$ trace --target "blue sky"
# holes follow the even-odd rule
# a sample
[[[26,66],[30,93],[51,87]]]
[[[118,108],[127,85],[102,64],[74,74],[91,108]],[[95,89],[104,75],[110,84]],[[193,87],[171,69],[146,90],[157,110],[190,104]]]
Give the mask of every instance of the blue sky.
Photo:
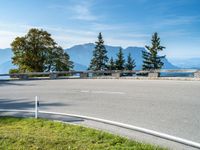
[[[125,48],[129,46],[143,46],[149,44],[153,32],[158,32],[161,38],[162,45],[166,46],[166,50],[162,53],[171,59],[178,58],[185,58],[200,57],[200,0],[123,0],[54,0],[0,0],[0,48],[10,47],[10,44],[16,36],[23,36],[31,27],[41,28],[50,32],[57,43],[65,48],[78,44],[94,42],[99,32],[103,33],[105,44],[120,46]]]

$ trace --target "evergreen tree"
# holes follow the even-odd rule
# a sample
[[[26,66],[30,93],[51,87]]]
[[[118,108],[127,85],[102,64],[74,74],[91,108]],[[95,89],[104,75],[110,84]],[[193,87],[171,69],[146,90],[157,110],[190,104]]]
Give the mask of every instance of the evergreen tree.
[[[132,58],[130,52],[127,59],[127,62],[125,66],[125,69],[128,70],[132,70],[136,67],[135,62],[136,61]]]
[[[12,63],[18,66],[19,72],[33,72],[54,71],[63,71],[66,69],[71,69],[73,66],[71,61],[69,61],[69,57],[65,54],[64,50],[59,46],[57,44],[51,37],[51,36],[47,31],[36,29],[30,29],[28,33],[24,36],[15,38],[15,39],[11,44],[12,50],[14,54],[12,58]],[[64,59],[65,57],[65,61],[63,61]]]
[[[124,56],[122,50],[121,46],[117,55],[116,64],[115,62],[116,66],[116,70],[124,70],[125,66],[125,61]]]
[[[101,31],[98,36],[98,41],[95,42],[96,44],[95,48],[93,52],[93,57],[90,63],[89,71],[90,70],[95,70],[93,71],[101,70],[105,70],[107,67],[108,58],[107,55],[107,51],[104,45],[104,41],[101,33]]]
[[[164,48],[165,50],[165,47],[160,45],[160,39],[157,33],[155,32],[152,36],[152,45],[150,46],[145,46],[147,50],[142,52],[143,56],[143,64],[142,69],[145,70],[152,70],[161,69],[164,64],[162,61],[163,58],[165,58],[165,56],[158,56],[158,52],[163,50]]]
[[[113,57],[111,57],[111,58],[108,65],[108,69],[111,70],[116,70],[115,63],[113,59]]]

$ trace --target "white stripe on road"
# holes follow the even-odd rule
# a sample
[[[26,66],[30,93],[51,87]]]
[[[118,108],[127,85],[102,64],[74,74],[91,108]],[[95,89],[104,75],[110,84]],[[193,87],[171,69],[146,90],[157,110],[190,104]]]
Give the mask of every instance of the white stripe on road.
[[[107,91],[96,91],[84,90],[79,91],[82,93],[86,93],[99,94],[121,94],[121,95],[125,94],[125,92],[121,92]]]

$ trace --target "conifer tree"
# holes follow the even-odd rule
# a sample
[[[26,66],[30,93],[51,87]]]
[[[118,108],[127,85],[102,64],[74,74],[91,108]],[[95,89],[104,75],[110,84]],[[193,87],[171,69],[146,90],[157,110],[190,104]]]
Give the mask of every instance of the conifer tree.
[[[93,57],[90,63],[89,71],[90,70],[95,70],[93,71],[102,70],[106,70],[107,66],[108,59],[107,55],[107,51],[105,47],[103,38],[101,32],[100,32],[98,36],[98,41],[94,42],[96,43],[96,45],[93,52]]]
[[[135,60],[132,58],[130,52],[127,59],[127,62],[125,66],[125,69],[128,70],[132,70],[136,67]]]
[[[116,66],[116,70],[124,70],[125,66],[125,61],[124,56],[122,50],[121,46],[117,55],[116,64],[115,62]]]
[[[115,63],[113,57],[111,57],[111,58],[108,65],[108,70],[116,70]]]
[[[163,50],[164,48],[165,50],[165,47],[160,45],[160,37],[159,37],[157,32],[155,32],[152,36],[151,43],[152,41],[151,45],[152,44],[151,46],[145,46],[147,50],[142,52],[143,56],[143,64],[142,69],[145,70],[152,70],[161,69],[164,64],[162,61],[163,58],[165,58],[165,56],[158,56],[158,52]]]

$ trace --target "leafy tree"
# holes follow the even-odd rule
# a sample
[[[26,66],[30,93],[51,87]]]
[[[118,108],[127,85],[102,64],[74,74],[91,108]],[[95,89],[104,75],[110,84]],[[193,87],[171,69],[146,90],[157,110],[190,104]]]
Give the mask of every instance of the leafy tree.
[[[158,35],[159,34],[155,32],[152,36],[151,43],[152,41],[152,45],[150,46],[145,46],[147,50],[142,52],[143,56],[143,70],[152,70],[161,69],[164,64],[162,61],[163,58],[165,58],[165,56],[158,56],[158,52],[163,50],[164,48],[165,50],[165,47],[160,45],[160,39]]]
[[[24,36],[15,38],[15,39],[11,44],[12,50],[14,54],[12,58],[12,62],[19,67],[19,71],[22,72],[34,72],[53,71],[62,71],[72,69],[73,65],[73,64],[69,59],[69,55],[65,53],[63,49],[52,39],[50,34],[46,31],[37,29],[30,29],[28,33]]]
[[[46,70],[49,71],[68,71],[72,69],[73,67],[73,63],[74,62],[70,61],[70,56],[65,52],[64,51],[62,48],[63,47],[58,47],[52,51],[51,59],[47,59],[47,61],[50,61],[46,63],[49,65],[46,66]]]
[[[118,54],[117,53],[116,65],[116,69],[119,70],[124,70],[125,66],[125,61],[124,56],[122,50],[122,48],[120,48]]]
[[[130,52],[127,59],[127,63],[125,65],[125,69],[128,70],[132,70],[136,67],[135,60],[132,58]]]
[[[101,33],[101,31],[98,36],[98,41],[95,42],[96,44],[95,48],[93,52],[93,57],[90,64],[89,70],[95,70],[93,71],[100,70],[105,70],[107,67],[108,58],[107,55],[107,51],[104,45],[104,41]]]
[[[111,70],[116,70],[115,62],[114,61],[112,56],[111,58],[108,65],[108,69]]]

